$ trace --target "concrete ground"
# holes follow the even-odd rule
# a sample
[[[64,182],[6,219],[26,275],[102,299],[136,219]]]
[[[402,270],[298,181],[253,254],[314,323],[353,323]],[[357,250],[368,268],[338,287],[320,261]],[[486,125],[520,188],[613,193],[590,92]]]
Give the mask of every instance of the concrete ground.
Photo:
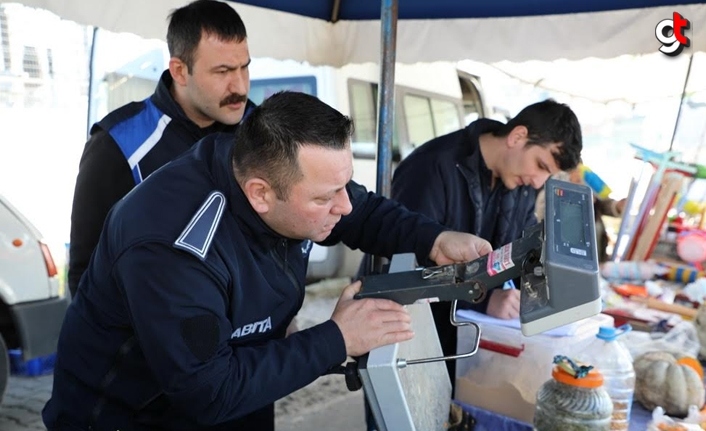
[[[11,377],[8,384],[8,388],[0,408],[0,431],[16,431],[45,430],[41,417],[41,411],[44,405],[51,395],[52,375],[36,377]]]
[[[278,419],[276,423],[276,431],[365,431],[365,426],[363,400],[363,393],[359,391],[357,392],[352,392],[329,403],[298,415],[293,415]]]
[[[335,398],[329,402],[310,407],[302,411],[277,418],[276,431],[365,431],[365,424],[363,413],[363,396],[361,391],[348,393]],[[8,389],[0,408],[0,431],[27,431],[46,430],[41,419],[41,410],[51,395],[52,375],[36,377],[11,377],[8,385]]]

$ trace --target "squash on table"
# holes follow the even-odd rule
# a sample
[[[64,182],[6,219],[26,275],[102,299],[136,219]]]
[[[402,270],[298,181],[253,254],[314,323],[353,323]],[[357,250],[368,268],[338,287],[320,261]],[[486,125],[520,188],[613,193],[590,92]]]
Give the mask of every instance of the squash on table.
[[[687,415],[689,406],[694,405],[700,409],[704,405],[706,392],[701,376],[687,360],[682,360],[685,356],[664,351],[646,352],[635,359],[634,364],[636,379],[634,396],[637,401],[650,411],[660,405],[669,416],[683,417]]]

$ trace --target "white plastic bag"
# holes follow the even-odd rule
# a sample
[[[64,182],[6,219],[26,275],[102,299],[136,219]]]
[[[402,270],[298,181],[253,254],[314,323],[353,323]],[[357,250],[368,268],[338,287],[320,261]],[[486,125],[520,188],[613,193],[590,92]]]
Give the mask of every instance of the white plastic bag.
[[[706,416],[702,415],[696,406],[693,405],[689,407],[689,412],[686,418],[677,421],[664,414],[662,407],[657,407],[652,413],[652,420],[648,426],[647,431],[702,431],[705,429],[700,425],[706,421]]]
[[[696,328],[692,322],[686,321],[681,321],[665,333],[650,333],[637,331],[633,331],[624,335],[620,340],[629,350],[634,359],[644,353],[652,351],[665,351],[684,354],[694,357],[697,357],[700,348],[700,344]]]

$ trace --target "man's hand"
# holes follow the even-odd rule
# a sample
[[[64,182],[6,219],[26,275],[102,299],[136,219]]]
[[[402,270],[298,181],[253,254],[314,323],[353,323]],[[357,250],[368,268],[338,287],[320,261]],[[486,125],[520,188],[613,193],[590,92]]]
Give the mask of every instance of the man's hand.
[[[520,299],[520,291],[517,289],[509,289],[505,290],[497,288],[492,291],[490,296],[487,309],[486,314],[490,316],[502,319],[513,319],[519,317]]]
[[[443,265],[471,261],[492,251],[492,247],[489,242],[477,236],[466,233],[451,231],[444,231],[436,238],[429,256],[437,265]]]
[[[346,351],[349,356],[358,356],[368,352],[373,349],[385,345],[405,341],[410,339],[415,335],[411,329],[411,318],[403,306],[393,301],[385,299],[372,299],[368,298],[359,300],[353,299],[354,295],[360,290],[362,283],[358,281],[344,288],[331,318],[338,325],[345,341]]]
[[[287,328],[285,337],[288,337],[293,334],[299,331],[299,328],[297,323],[296,316],[295,316],[290,323]]]
[[[616,216],[620,216],[624,213],[625,207],[627,203],[627,199],[623,198],[615,202]]]

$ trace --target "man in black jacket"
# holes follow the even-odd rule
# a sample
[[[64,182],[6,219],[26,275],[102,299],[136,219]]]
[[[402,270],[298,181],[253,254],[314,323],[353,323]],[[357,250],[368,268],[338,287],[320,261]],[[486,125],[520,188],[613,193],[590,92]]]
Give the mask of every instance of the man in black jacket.
[[[367,191],[352,181],[353,159],[350,144],[351,120],[311,95],[284,92],[269,97],[245,119],[236,134],[214,134],[199,141],[193,148],[158,171],[113,207],[104,226],[100,240],[61,329],[51,398],[42,413],[49,431],[92,430],[159,431],[274,430],[274,402],[308,384],[352,356],[358,356],[380,346],[412,339],[414,333],[405,307],[386,299],[354,299],[362,284],[358,281],[345,288],[329,320],[286,337],[284,332],[304,301],[306,269],[313,240],[326,246],[338,243],[389,257],[394,253],[415,252],[417,258],[444,264],[471,260],[490,251],[490,243],[468,233],[454,232],[427,217],[408,210],[396,202]]]
[[[247,98],[250,86],[248,67],[250,60],[245,26],[236,11],[225,3],[213,0],[198,0],[174,11],[170,16],[167,39],[170,54],[169,69],[163,72],[154,94],[143,101],[130,103],[110,113],[93,127],[80,162],[72,206],[68,281],[71,294],[75,296],[79,281],[97,244],[102,226],[111,207],[150,174],[190,148],[196,141],[213,132],[233,132],[243,117],[254,106]]]
[[[432,140],[419,147],[403,160],[395,171],[392,183],[392,197],[413,211],[421,212],[452,229],[477,235],[489,241],[495,249],[521,237],[523,229],[538,223],[534,213],[536,194],[552,173],[573,168],[579,163],[582,146],[581,130],[577,117],[568,106],[550,99],[527,107],[506,124],[487,119],[477,120],[463,129]],[[472,308],[498,318],[508,319],[519,317],[519,289],[493,289],[482,303],[474,306],[459,303],[459,307]],[[456,354],[456,329],[449,321],[450,302],[431,304],[444,355]],[[455,362],[447,361],[452,383],[455,379]]]

